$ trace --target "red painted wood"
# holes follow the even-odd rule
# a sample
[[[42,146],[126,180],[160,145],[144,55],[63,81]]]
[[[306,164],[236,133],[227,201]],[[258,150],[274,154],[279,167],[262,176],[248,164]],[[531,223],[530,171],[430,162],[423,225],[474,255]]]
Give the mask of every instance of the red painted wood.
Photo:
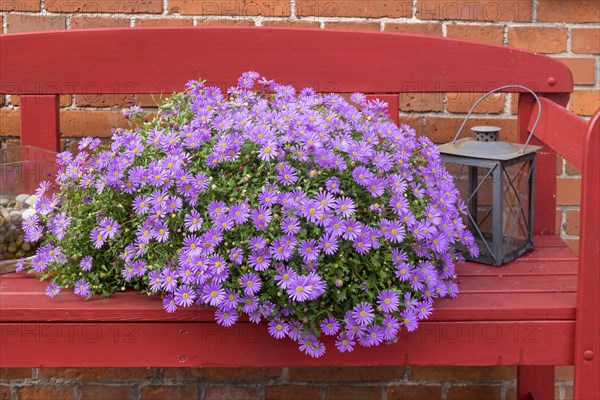
[[[41,95],[22,98],[22,131],[23,143],[58,149],[58,93],[148,93],[180,90],[187,80],[200,77],[226,89],[244,70],[253,69],[273,79],[299,87],[311,86],[320,91],[383,93],[377,96],[388,99],[393,117],[397,117],[398,92],[482,92],[501,85],[519,83],[546,95],[543,121],[535,135],[549,144],[540,152],[537,165],[536,232],[554,234],[555,187],[555,149],[583,170],[582,234],[579,270],[579,291],[575,293],[576,257],[554,238],[536,238],[536,249],[504,269],[484,269],[471,263],[459,268],[461,295],[457,300],[439,300],[436,314],[415,333],[401,338],[400,344],[376,349],[360,349],[349,356],[330,351],[323,359],[313,360],[297,352],[294,345],[268,337],[264,325],[257,326],[242,322],[232,329],[221,328],[212,322],[212,310],[205,308],[182,310],[171,317],[164,314],[157,299],[131,293],[85,302],[68,293],[53,302],[40,293],[44,284],[20,276],[0,277],[0,366],[174,366],[399,365],[547,365],[576,363],[575,398],[599,398],[600,348],[598,307],[600,230],[599,160],[600,148],[598,113],[592,120],[587,136],[580,134],[582,122],[550,102],[565,106],[572,88],[571,74],[565,66],[548,57],[504,47],[417,35],[266,28],[145,28],[13,34],[0,37],[0,93]],[[535,110],[529,95],[520,96],[518,134],[520,141],[527,136]],[[548,379],[547,368],[522,370],[520,388],[544,375]],[[577,349],[574,335],[577,315]]]
[[[528,400],[532,399],[539,400],[553,400],[555,393],[555,370],[554,365],[544,366],[535,366],[527,365],[527,366],[518,366],[517,393],[517,400]]]
[[[392,120],[398,125],[400,124],[399,115],[399,96],[396,94],[371,94],[366,96],[368,100],[373,100],[378,99],[387,103],[388,103],[388,112]]]
[[[577,323],[575,357],[575,377],[574,398],[600,398],[600,332],[600,198],[600,108],[591,119],[584,143],[584,153],[582,165],[582,199],[581,210],[580,263],[577,310]]]
[[[243,71],[253,69],[273,79],[303,87],[311,86],[320,91],[383,93],[412,92],[464,92],[485,91],[501,85],[519,83],[534,87],[541,93],[572,92],[572,75],[564,64],[540,54],[494,45],[438,37],[391,33],[282,28],[210,27],[167,27],[163,28],[125,28],[14,34],[0,36],[0,68],[2,72],[1,93],[18,94],[97,93],[157,93],[181,90],[186,81],[200,77],[225,88],[233,84]],[[550,86],[551,77],[556,83]]]
[[[540,121],[536,130],[536,136],[548,146],[558,152],[578,169],[582,170],[582,162],[584,154],[584,144],[588,128],[588,123],[582,119],[547,98],[541,98],[543,112]],[[537,116],[539,108],[536,103],[533,112],[533,117]],[[529,130],[532,129],[535,118],[531,118],[528,125]]]
[[[59,105],[58,96],[53,94],[47,95],[22,95],[20,100],[21,142],[21,146],[34,146],[52,151],[59,151],[60,147],[59,112]],[[1,67],[4,75],[4,66]]]
[[[558,249],[566,249],[564,242],[543,238],[548,246],[539,248],[530,253],[532,258],[526,262],[513,262],[500,269],[473,263],[457,266],[461,295],[455,299],[441,299],[436,302],[436,312],[432,315],[431,321],[471,321],[567,319],[573,320],[575,316],[575,276],[577,269],[577,260],[539,261],[550,258],[549,254],[556,254]],[[209,308],[182,308],[172,315],[165,315],[159,299],[130,291],[107,298],[95,296],[89,301],[85,301],[65,289],[58,298],[50,299],[43,293],[47,282],[39,282],[34,276],[23,274],[11,274],[0,277],[0,321],[5,322],[29,321],[33,322],[100,321],[170,321],[175,322],[186,321],[213,322],[213,310]]]
[[[537,152],[536,160],[534,204],[534,234],[551,235],[556,234],[555,229],[556,199],[556,179],[555,174],[556,156],[556,152],[539,140],[543,127],[541,126],[533,133],[535,134],[530,143],[533,145],[542,145],[544,147]],[[519,95],[517,128],[518,140],[522,143],[526,141],[531,131],[530,120],[537,118],[537,111],[535,99],[528,93]],[[568,95],[560,95],[552,96],[552,100],[562,105],[566,106],[568,99]],[[554,111],[552,110],[544,110],[544,114],[545,118]]]
[[[193,322],[119,323],[0,323],[2,346],[0,354],[0,367],[95,367],[108,366],[131,367],[207,367],[212,366],[259,367],[390,365],[560,365],[573,363],[574,321],[517,321],[485,322],[467,322],[425,322],[416,332],[403,334],[396,344],[371,348],[358,348],[352,353],[340,353],[333,348],[332,338],[327,338],[328,351],[321,359],[314,359],[299,352],[296,345],[288,340],[276,340],[269,335],[265,324],[239,323],[229,329],[214,324]]]

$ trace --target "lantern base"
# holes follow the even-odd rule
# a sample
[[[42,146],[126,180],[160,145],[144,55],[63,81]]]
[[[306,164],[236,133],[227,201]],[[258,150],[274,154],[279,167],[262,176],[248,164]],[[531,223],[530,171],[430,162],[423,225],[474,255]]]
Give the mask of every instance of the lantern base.
[[[488,246],[490,246],[491,238],[485,237],[486,241],[480,239],[476,239],[475,242],[480,251],[479,257],[471,257],[465,247],[460,249],[464,254],[465,260],[500,267],[516,259],[522,255],[534,249],[532,241],[521,239],[511,239],[509,244],[505,237],[504,249],[510,249],[507,251],[497,251],[493,253],[488,250]],[[494,250],[493,245],[491,250]]]

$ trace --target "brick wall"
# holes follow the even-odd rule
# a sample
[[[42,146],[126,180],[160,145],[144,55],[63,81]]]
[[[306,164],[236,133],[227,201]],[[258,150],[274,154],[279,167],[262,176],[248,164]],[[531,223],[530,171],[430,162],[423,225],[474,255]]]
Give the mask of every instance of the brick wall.
[[[545,53],[562,61],[572,70],[576,89],[567,107],[587,119],[600,105],[600,4],[592,0],[295,0],[96,0],[0,0],[0,34],[40,30],[108,27],[233,25],[244,26],[287,26],[329,29],[356,29],[404,32],[477,40]],[[181,370],[177,369],[18,369],[0,370],[0,399],[95,399],[120,397],[136,399],[165,398],[234,398],[421,399],[515,399],[516,368],[414,368],[274,369]],[[125,125],[119,110],[134,101],[143,106],[153,105],[151,96],[103,95],[61,96],[61,145],[71,149],[82,135],[110,136],[110,127]],[[407,93],[400,96],[402,120],[438,141],[448,141],[448,132],[455,132],[469,107],[478,98],[477,94],[431,94]],[[557,163],[558,187],[556,226],[572,248],[578,250],[580,172],[560,158]],[[515,131],[516,96],[498,95],[482,103],[475,117],[500,126],[507,132]],[[7,147],[19,145],[18,96],[0,96],[0,146]],[[557,367],[557,398],[571,398],[572,369],[568,367]]]
[[[71,400],[118,400],[122,399],[141,400],[159,399],[170,400],[182,399],[225,400],[247,399],[284,400],[294,399],[303,400],[335,399],[344,400],[426,400],[431,399],[466,400],[516,399],[516,367],[488,367],[484,368],[466,367],[378,367],[368,368],[349,367],[345,368],[260,368],[248,369],[190,368],[146,369],[142,368],[64,369],[54,368],[0,369],[0,399]],[[559,369],[556,389],[557,399],[572,398],[570,371]]]

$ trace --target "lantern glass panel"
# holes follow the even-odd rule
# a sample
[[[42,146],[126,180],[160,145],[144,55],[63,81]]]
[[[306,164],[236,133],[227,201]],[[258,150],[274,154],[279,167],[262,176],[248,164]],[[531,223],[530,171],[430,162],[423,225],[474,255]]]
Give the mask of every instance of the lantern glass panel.
[[[466,214],[462,216],[463,221],[474,237],[480,253],[477,258],[471,258],[463,248],[466,258],[472,260],[498,266],[514,259],[532,248],[532,199],[534,154],[527,154],[523,156],[508,160],[487,160],[447,155],[441,155],[447,171],[451,174],[465,204]]]

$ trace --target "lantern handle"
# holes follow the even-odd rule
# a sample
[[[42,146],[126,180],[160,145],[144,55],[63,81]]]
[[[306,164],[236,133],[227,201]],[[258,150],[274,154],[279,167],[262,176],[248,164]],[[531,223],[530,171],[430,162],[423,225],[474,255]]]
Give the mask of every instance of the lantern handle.
[[[539,107],[538,114],[534,123],[531,131],[524,145],[522,152],[523,154],[525,152],[530,141],[541,117],[542,109],[542,104],[538,95],[534,91],[527,87],[519,85],[505,85],[488,92],[478,99],[473,105],[469,111],[467,115],[459,129],[452,142],[453,145],[459,136],[471,115],[478,104],[490,95],[502,90],[510,88],[517,88],[525,90],[531,94],[535,99]]]

